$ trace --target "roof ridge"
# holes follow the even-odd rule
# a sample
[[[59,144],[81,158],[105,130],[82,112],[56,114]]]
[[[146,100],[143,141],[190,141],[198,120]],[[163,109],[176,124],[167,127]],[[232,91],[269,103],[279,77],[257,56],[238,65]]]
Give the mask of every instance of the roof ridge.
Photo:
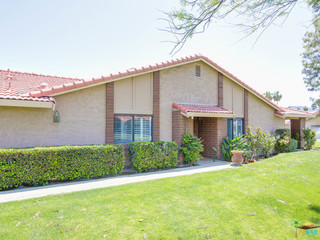
[[[33,73],[28,72],[16,71],[15,70],[13,71],[9,69],[8,70],[0,69],[0,72],[8,72],[17,74],[21,74],[28,75],[44,77],[59,78],[63,79],[78,80],[83,80],[83,78],[79,78],[67,77],[59,76],[49,75]]]

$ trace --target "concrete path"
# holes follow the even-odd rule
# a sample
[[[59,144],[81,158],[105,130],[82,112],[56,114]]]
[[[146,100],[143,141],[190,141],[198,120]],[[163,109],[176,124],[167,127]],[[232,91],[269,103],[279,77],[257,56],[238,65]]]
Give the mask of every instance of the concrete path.
[[[87,190],[116,186],[132,183],[172,177],[182,176],[205,172],[214,171],[224,169],[232,167],[228,162],[218,160],[215,162],[206,159],[201,161],[200,162],[199,166],[172,169],[153,172],[136,174],[128,175],[124,175],[92,180],[80,181],[50,185],[41,187],[37,187],[18,189],[0,192],[0,203],[26,199],[42,197],[56,194],[60,194],[73,192]]]

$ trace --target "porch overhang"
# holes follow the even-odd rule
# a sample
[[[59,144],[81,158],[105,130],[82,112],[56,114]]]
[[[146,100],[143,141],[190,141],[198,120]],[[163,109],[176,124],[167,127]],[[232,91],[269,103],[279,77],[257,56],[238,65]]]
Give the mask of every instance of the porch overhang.
[[[225,108],[214,105],[195,104],[179,103],[174,103],[173,102],[172,107],[181,111],[181,114],[188,118],[199,117],[207,117],[226,118],[233,118],[234,116],[233,112]]]
[[[315,114],[308,112],[295,109],[287,108],[282,107],[282,111],[275,111],[275,115],[282,118],[287,119],[291,119],[308,118],[314,118],[315,116]]]

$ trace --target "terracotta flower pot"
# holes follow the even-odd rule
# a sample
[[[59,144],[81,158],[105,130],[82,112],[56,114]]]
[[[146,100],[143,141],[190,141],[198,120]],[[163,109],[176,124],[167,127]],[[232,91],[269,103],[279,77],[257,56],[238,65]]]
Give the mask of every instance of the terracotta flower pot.
[[[243,157],[244,151],[238,150],[233,150],[231,151],[232,155],[232,163],[240,165],[240,163],[241,165],[244,159]]]

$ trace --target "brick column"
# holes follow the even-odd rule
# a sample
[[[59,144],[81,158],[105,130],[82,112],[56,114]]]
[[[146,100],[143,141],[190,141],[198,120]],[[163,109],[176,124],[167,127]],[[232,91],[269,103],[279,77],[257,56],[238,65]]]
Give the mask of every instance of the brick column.
[[[248,119],[249,121],[248,116],[248,92],[245,88],[244,90],[244,133],[246,133],[246,130],[248,126]]]
[[[106,144],[113,144],[114,142],[114,83],[112,82],[106,84]]]
[[[219,71],[218,73],[218,105],[219,107],[223,107],[223,76]]]
[[[153,141],[159,141],[160,139],[160,72],[158,71],[154,72],[153,73]]]
[[[177,143],[178,147],[179,150],[181,145],[182,140],[182,136],[185,131],[185,124],[183,120],[183,116],[181,115],[181,111],[176,109],[173,109],[172,112],[172,141],[174,141]],[[179,164],[182,164],[183,162],[183,158],[181,154],[178,155],[178,160]]]

